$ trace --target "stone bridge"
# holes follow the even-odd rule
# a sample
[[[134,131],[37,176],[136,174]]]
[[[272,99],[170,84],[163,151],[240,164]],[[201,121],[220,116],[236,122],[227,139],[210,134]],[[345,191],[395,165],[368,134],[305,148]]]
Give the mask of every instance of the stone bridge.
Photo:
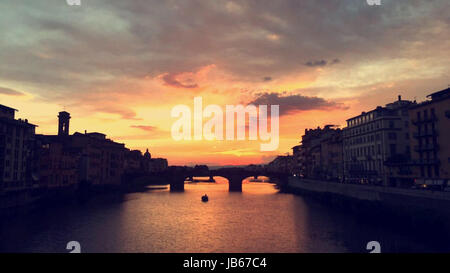
[[[256,178],[259,176],[265,176],[269,178],[272,183],[282,184],[286,183],[290,174],[278,172],[270,171],[265,168],[256,168],[252,169],[237,167],[222,168],[214,170],[210,170],[206,168],[173,167],[170,167],[164,174],[169,182],[171,191],[184,191],[184,182],[193,177],[211,177],[218,176],[226,178],[229,184],[229,191],[238,192],[242,192],[242,183],[244,179],[251,177]]]

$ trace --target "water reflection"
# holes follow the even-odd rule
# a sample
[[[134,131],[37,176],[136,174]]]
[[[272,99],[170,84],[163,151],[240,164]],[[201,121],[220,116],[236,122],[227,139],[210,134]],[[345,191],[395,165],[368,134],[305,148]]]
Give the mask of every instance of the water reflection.
[[[278,193],[273,184],[244,182],[242,193],[229,193],[226,179],[217,177],[215,183],[190,183],[185,185],[185,193],[171,193],[167,187],[152,187],[149,191],[124,195],[120,197],[104,196],[83,206],[76,205],[43,209],[31,215],[19,217],[1,225],[0,238],[0,252],[65,252],[66,243],[70,241],[80,241],[83,252],[349,252],[366,252],[365,245],[368,241],[379,240],[385,251],[396,251],[400,249],[417,250],[428,250],[420,245],[416,245],[408,238],[403,238],[384,229],[358,222],[351,216],[298,196]],[[210,198],[208,203],[201,202],[200,197],[206,193]]]

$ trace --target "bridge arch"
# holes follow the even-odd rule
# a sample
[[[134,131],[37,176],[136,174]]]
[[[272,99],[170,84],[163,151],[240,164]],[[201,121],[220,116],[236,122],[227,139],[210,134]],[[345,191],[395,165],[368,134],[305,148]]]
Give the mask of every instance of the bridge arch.
[[[248,170],[244,168],[225,168],[214,170],[204,171],[192,170],[186,169],[176,169],[169,174],[170,178],[170,191],[184,191],[184,184],[187,177],[204,177],[206,176],[213,177],[217,176],[225,178],[228,180],[229,190],[231,192],[242,192],[242,184],[244,179],[251,177],[256,178],[259,176],[263,176],[268,177],[270,181],[280,183],[285,183],[289,174],[284,173],[268,172],[265,170]]]

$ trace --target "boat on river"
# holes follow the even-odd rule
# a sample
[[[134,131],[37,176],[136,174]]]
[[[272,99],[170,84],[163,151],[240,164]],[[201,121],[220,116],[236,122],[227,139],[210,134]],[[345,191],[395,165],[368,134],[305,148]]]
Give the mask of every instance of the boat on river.
[[[203,203],[204,202],[208,202],[209,199],[207,195],[205,195],[207,194],[203,195],[201,199]]]

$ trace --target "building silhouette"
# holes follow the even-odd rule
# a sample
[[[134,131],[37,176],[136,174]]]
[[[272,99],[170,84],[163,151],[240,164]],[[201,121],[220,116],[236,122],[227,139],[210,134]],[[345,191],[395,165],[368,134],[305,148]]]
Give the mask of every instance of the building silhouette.
[[[76,189],[80,183],[86,183],[95,187],[116,187],[128,182],[124,180],[124,173],[146,173],[164,170],[167,166],[167,160],[163,159],[152,159],[148,149],[144,155],[138,150],[134,150],[130,151],[123,143],[119,143],[107,138],[105,134],[97,132],[86,132],[82,133],[76,132],[71,136],[69,122],[71,118],[70,113],[64,111],[59,113],[58,118],[58,135],[38,135],[37,137],[39,142],[41,155],[40,159],[41,175],[40,183],[41,187],[50,189],[61,188],[71,188]]]
[[[440,183],[450,178],[450,88],[446,89],[429,95],[430,100],[417,105],[409,110],[410,117],[413,123],[411,130],[413,137],[413,164],[417,174],[420,179],[419,183],[426,182],[423,180],[435,180],[436,183]]]
[[[293,146],[293,156],[296,162],[296,169],[295,174],[306,178],[310,178],[328,180],[342,180],[343,173],[342,146],[342,130],[333,125],[327,125],[323,128],[309,129],[305,129],[305,133],[302,137],[301,145]]]
[[[168,168],[168,163],[167,159],[161,158],[152,158],[148,148],[144,154],[138,150],[132,150],[127,152],[125,163],[126,165],[126,171],[129,173],[146,173],[148,174],[162,172]]]
[[[35,187],[37,166],[35,147],[35,125],[28,123],[28,120],[15,119],[15,113],[17,110],[0,104],[0,193],[4,193],[16,191],[26,190]]]
[[[267,164],[266,169],[271,172],[280,172],[290,174],[294,174],[296,166],[296,164],[294,156],[290,155],[279,155],[281,156],[277,156],[274,160]]]
[[[411,187],[412,185],[426,187],[443,188],[447,186],[450,175],[450,88],[443,90],[428,95],[429,100],[423,102],[412,106],[408,111],[412,126],[410,126],[411,144],[412,149],[411,158],[401,160],[390,165],[390,180],[397,185]]]
[[[304,156],[305,154],[302,145],[297,145],[293,147],[292,146],[294,162],[295,166],[293,172],[294,175],[299,176],[303,176],[305,172],[305,168],[304,163],[305,165]]]
[[[361,183],[385,185],[389,182],[389,171],[385,163],[390,161],[394,161],[400,158],[410,158],[411,152],[409,126],[410,126],[408,110],[415,102],[404,100],[399,96],[397,101],[388,104],[384,107],[379,106],[375,109],[368,112],[364,112],[347,120],[347,126],[344,130],[343,147],[344,155],[344,173],[345,181],[349,183]]]
[[[294,173],[300,177],[324,180],[334,180],[347,183],[381,185],[395,187],[410,187],[414,186],[443,188],[447,187],[450,174],[450,122],[450,88],[433,93],[428,96],[429,100],[420,103],[404,100],[399,95],[398,100],[388,104],[384,107],[379,106],[372,110],[348,119],[347,126],[342,130],[335,129],[329,126],[322,128],[306,129],[300,144],[292,148],[296,164]]]

